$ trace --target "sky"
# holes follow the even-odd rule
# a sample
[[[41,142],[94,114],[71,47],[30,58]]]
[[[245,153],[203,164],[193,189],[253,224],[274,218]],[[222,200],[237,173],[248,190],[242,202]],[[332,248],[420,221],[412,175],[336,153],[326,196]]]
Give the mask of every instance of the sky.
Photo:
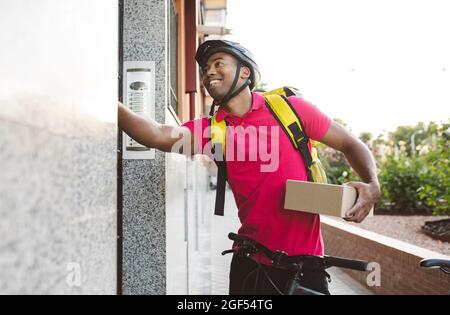
[[[287,85],[297,87],[305,99],[311,102],[330,117],[343,119],[355,134],[365,131],[377,135],[385,131],[393,131],[399,125],[413,125],[420,121],[447,121],[450,117],[450,18],[450,0],[260,0],[228,0],[227,28],[232,29],[232,35],[225,38],[239,42],[253,53],[262,73],[262,80],[271,88]]]

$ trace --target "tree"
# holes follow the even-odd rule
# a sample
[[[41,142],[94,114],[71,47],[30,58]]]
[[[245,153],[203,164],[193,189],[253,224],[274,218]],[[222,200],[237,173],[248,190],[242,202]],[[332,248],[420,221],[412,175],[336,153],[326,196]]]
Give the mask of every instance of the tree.
[[[260,81],[262,82],[260,82],[255,86],[254,91],[257,92],[262,93],[267,91],[267,87],[268,83],[264,82]]]
[[[400,126],[394,131],[388,134],[389,139],[393,141],[394,144],[399,144],[399,142],[403,141],[404,145],[407,149],[407,155],[409,156],[413,155],[411,153],[412,141],[414,141],[414,148],[420,143],[427,138],[431,136],[430,130],[423,122],[419,122],[416,126]]]
[[[340,125],[351,131],[351,129],[345,121],[339,118],[333,118],[333,122],[334,121]]]
[[[373,134],[369,132],[361,132],[359,136],[359,139],[364,143],[367,145],[371,145],[372,144]]]

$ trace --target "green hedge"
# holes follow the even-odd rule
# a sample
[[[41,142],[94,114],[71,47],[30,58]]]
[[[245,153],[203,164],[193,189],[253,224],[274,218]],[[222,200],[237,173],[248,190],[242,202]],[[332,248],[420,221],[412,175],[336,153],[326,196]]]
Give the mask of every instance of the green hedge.
[[[434,126],[438,135],[434,149],[427,154],[419,157],[424,168],[424,172],[421,173],[421,185],[418,190],[418,194],[421,200],[429,207],[433,210],[433,214],[443,214],[450,215],[450,134],[449,132],[450,124],[444,124],[439,126]]]
[[[426,130],[416,134],[416,147],[411,149],[411,142],[406,141],[412,136],[411,131],[421,130],[426,127],[422,122],[416,126],[399,128],[396,132],[389,134],[397,136],[385,141],[380,135],[375,141],[371,141],[371,134],[365,134],[364,142],[369,143],[377,160],[379,171],[379,178],[382,194],[376,205],[376,209],[383,209],[403,213],[428,212],[437,215],[450,215],[450,123],[430,123]],[[359,179],[347,163],[343,154],[326,147],[320,146],[320,154],[322,162],[325,166],[330,183],[337,184]],[[423,135],[419,142],[418,135]],[[392,140],[404,139],[396,142]],[[396,144],[398,149],[393,149]],[[387,151],[388,153],[380,154]]]
[[[418,191],[422,185],[422,179],[426,176],[422,175],[425,170],[421,162],[416,158],[410,158],[405,154],[401,153],[397,158],[393,155],[388,156],[380,168],[379,179],[382,193],[381,197],[376,206],[380,208],[391,210],[398,212],[409,213],[426,210],[431,211],[419,198]]]

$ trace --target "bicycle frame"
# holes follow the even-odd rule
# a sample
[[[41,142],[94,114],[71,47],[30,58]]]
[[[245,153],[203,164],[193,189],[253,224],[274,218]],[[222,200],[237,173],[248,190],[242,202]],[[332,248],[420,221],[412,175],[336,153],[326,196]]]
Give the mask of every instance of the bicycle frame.
[[[273,266],[282,267],[295,272],[293,277],[290,282],[284,294],[273,282],[270,278],[262,265],[258,263],[258,268],[253,271],[259,272],[262,270],[266,278],[280,295],[323,295],[323,293],[305,287],[300,284],[300,279],[305,262],[309,266],[313,265],[320,268],[326,269],[333,266],[347,268],[362,271],[367,271],[368,262],[366,261],[329,256],[297,255],[291,256],[284,252],[280,251],[273,251],[269,249],[262,244],[250,238],[232,233],[228,233],[228,238],[234,241],[239,245],[239,249],[225,250],[222,254],[234,253],[248,258],[257,253],[261,253],[271,260]],[[246,277],[242,286],[244,288],[251,273]]]

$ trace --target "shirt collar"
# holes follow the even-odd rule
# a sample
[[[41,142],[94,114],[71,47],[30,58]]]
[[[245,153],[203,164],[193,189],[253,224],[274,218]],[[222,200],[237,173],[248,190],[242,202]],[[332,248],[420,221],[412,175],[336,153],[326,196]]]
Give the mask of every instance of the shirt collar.
[[[252,103],[250,112],[251,111],[255,111],[260,109],[264,107],[264,105],[265,101],[263,96],[255,92],[252,92]],[[216,121],[219,122],[227,118],[232,115],[232,114],[226,111],[223,107],[219,107],[219,108],[216,115]]]

